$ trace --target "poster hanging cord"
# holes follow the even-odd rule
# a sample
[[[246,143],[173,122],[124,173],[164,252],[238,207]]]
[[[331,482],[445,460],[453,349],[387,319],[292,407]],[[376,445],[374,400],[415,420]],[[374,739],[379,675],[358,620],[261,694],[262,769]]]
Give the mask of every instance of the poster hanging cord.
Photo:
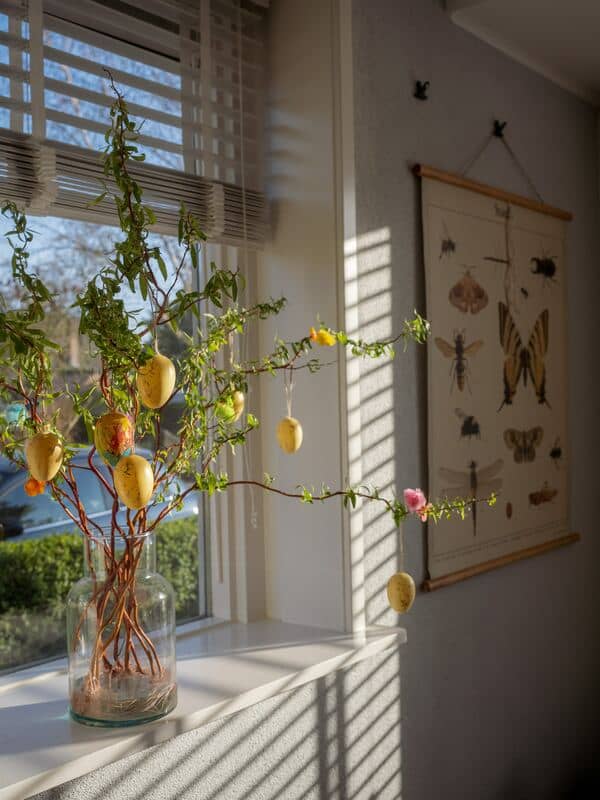
[[[506,149],[510,157],[532,192],[540,203],[544,203],[543,199],[531,178],[504,136],[504,129],[507,123],[494,120],[493,130],[486,138],[483,144],[472,159],[467,164],[461,172],[461,176],[466,176],[493,140],[498,139]]]

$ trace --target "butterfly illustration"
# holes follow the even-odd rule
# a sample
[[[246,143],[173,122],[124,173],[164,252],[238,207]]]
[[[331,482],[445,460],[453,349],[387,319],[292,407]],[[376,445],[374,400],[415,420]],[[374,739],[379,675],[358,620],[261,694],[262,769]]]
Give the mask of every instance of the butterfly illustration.
[[[488,305],[488,296],[485,290],[472,276],[468,268],[462,278],[450,289],[449,296],[449,300],[451,304],[464,313],[470,312],[474,314],[478,313]]]
[[[442,490],[442,495],[449,498],[453,498],[459,496],[472,498],[471,506],[473,525],[473,535],[476,536],[477,530],[477,505],[476,500],[485,498],[499,491],[503,482],[501,478],[497,476],[504,464],[501,458],[486,467],[478,469],[477,462],[473,461],[469,463],[467,472],[443,468],[439,468],[439,476],[454,485]]]
[[[514,450],[514,460],[516,463],[533,462],[536,456],[536,448],[540,446],[543,438],[543,430],[539,425],[529,430],[518,430],[510,428],[504,431],[504,439],[506,446],[510,449]]]
[[[503,371],[504,398],[499,410],[505,405],[511,405],[521,378],[525,387],[529,376],[534,387],[539,403],[549,405],[546,398],[546,376],[545,357],[548,349],[549,313],[547,309],[541,312],[532,330],[527,347],[523,347],[521,338],[507,305],[500,301],[498,305],[499,310],[500,340],[505,356]]]
[[[465,384],[468,385],[468,374],[469,370],[467,356],[475,355],[483,345],[482,340],[477,340],[468,345],[465,344],[465,330],[461,331],[454,331],[453,340],[453,345],[440,337],[435,337],[435,344],[443,355],[447,358],[452,359],[451,372],[452,376],[451,391],[452,391],[455,378],[459,391],[463,391]]]

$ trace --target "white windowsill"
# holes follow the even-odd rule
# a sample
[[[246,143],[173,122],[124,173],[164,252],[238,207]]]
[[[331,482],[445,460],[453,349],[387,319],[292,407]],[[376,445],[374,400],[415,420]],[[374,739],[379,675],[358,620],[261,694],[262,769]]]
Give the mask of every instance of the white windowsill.
[[[403,629],[374,627],[361,635],[351,635],[273,621],[265,621],[248,624],[216,623],[212,620],[178,638],[178,706],[167,718],[135,728],[109,729],[86,727],[70,720],[67,711],[67,681],[65,668],[49,670],[47,665],[10,676],[13,682],[0,684],[0,800],[19,800],[67,781],[221,717],[234,713],[279,693],[292,689],[404,643],[407,637]]]

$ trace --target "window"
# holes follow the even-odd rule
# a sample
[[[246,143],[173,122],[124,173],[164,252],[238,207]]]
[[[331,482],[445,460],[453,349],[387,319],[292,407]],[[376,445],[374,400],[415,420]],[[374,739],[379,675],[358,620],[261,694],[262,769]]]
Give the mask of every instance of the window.
[[[63,603],[70,586],[82,575],[83,546],[81,537],[48,492],[30,499],[22,488],[28,475],[0,462],[0,671],[65,653]],[[118,231],[110,226],[47,217],[35,219],[33,226],[40,236],[32,244],[31,262],[44,281],[56,292],[58,298],[46,319],[51,338],[62,346],[54,363],[57,389],[69,383],[88,384],[98,379],[98,364],[90,355],[88,344],[78,334],[78,320],[70,306],[76,293],[102,262]],[[181,622],[207,615],[205,537],[201,504],[197,495],[193,495],[180,510],[174,512],[159,526],[157,540],[158,568],[177,588],[177,620]],[[77,479],[81,498],[97,522],[109,524],[111,515],[108,496],[93,475],[80,469]],[[70,441],[85,446],[82,455],[75,458],[75,469],[87,459],[88,438],[85,427],[64,398],[58,398],[61,430]],[[18,303],[19,297],[11,287],[7,245],[2,238],[0,245],[0,286],[5,304]],[[177,398],[163,412],[161,433],[164,442],[175,435],[178,421],[178,403]],[[160,243],[168,265],[176,263],[178,256],[177,241],[173,237],[157,236],[153,243]],[[165,355],[176,356],[181,344],[176,333],[165,330],[160,339],[160,349]],[[0,414],[18,416],[20,410],[0,400]],[[138,452],[153,449],[154,441],[138,442]],[[124,298],[132,311],[138,305],[125,293]],[[58,573],[61,577],[58,586],[50,587]],[[40,580],[45,587],[44,591],[34,591]],[[136,311],[143,317],[144,309]]]
[[[78,320],[71,307],[74,296],[98,266],[115,238],[115,214],[108,201],[89,207],[101,190],[102,166],[98,149],[103,146],[111,95],[109,69],[135,116],[146,119],[141,144],[148,158],[134,170],[157,217],[156,233],[168,263],[177,259],[176,226],[181,201],[196,214],[213,243],[259,247],[265,234],[261,158],[264,10],[249,0],[60,0],[5,0],[0,11],[0,200],[13,199],[34,217],[38,234],[30,261],[60,298],[49,317],[53,339],[63,345],[55,363],[62,381],[86,383],[97,379],[97,365],[78,333]],[[63,601],[70,586],[82,573],[82,542],[49,494],[29,499],[22,488],[26,478],[0,463],[0,672],[64,653]],[[179,622],[207,614],[205,538],[200,503],[194,498],[161,524],[158,539],[159,570],[175,584]],[[110,516],[104,491],[84,478],[79,481],[88,508],[100,521]],[[81,421],[63,402],[60,425],[71,440],[87,446],[87,434]],[[0,289],[4,303],[20,302],[11,283],[5,242],[0,243]],[[160,432],[164,440],[173,435],[178,420],[177,399],[165,410]],[[180,344],[175,333],[165,331],[160,342],[161,352],[175,355]],[[19,416],[15,404],[0,401],[0,414]]]

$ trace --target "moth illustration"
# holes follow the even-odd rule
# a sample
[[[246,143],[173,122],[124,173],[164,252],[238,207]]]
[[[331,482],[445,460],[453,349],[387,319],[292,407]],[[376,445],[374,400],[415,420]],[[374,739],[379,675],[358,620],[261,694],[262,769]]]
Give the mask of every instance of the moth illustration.
[[[465,331],[455,331],[453,335],[453,345],[439,337],[435,337],[435,343],[443,355],[447,358],[452,359],[451,369],[450,371],[452,376],[451,391],[453,390],[455,380],[458,387],[459,391],[463,391],[468,382],[469,367],[467,356],[474,356],[484,344],[481,340],[477,340],[466,346],[465,337]]]
[[[510,449],[514,450],[513,458],[516,463],[525,463],[534,462],[536,455],[536,448],[540,446],[543,438],[543,430],[539,425],[529,430],[518,430],[511,428],[504,431],[504,439],[506,446]]]
[[[444,236],[442,237],[440,250],[439,261],[445,256],[450,257],[456,250],[456,243],[450,236],[445,222],[443,222],[444,232]]]
[[[449,498],[453,498],[458,496],[472,498],[471,507],[473,526],[473,536],[477,534],[477,499],[484,499],[490,495],[499,491],[502,486],[502,479],[497,476],[504,464],[501,458],[486,467],[479,469],[477,463],[473,459],[468,465],[468,471],[459,471],[443,468],[439,468],[439,476],[444,480],[449,481],[452,485],[448,488],[442,490],[442,495]]]
[[[486,307],[488,303],[488,296],[485,290],[472,276],[468,268],[462,278],[450,289],[449,296],[449,300],[451,304],[464,313],[470,312],[476,314]]]
[[[560,439],[561,438],[557,437],[550,451],[549,455],[552,460],[557,468],[559,468],[562,460],[562,448],[560,443]]]
[[[460,438],[468,438],[469,440],[473,437],[480,439],[481,437],[480,425],[473,415],[467,415],[461,408],[456,408],[455,411],[456,416],[461,420]]]
[[[509,310],[505,303],[500,301],[498,305],[499,311],[499,322],[500,342],[505,355],[503,370],[504,398],[498,410],[501,410],[503,406],[512,404],[519,382],[523,377],[523,385],[527,386],[528,375],[534,387],[539,403],[549,405],[546,396],[546,375],[545,358],[548,348],[549,320],[549,313],[547,309],[541,312],[532,330],[527,347],[523,347],[522,340]]]
[[[544,482],[541,489],[533,492],[528,495],[530,505],[537,506],[552,501],[558,493],[558,490],[550,488],[547,482]]]

